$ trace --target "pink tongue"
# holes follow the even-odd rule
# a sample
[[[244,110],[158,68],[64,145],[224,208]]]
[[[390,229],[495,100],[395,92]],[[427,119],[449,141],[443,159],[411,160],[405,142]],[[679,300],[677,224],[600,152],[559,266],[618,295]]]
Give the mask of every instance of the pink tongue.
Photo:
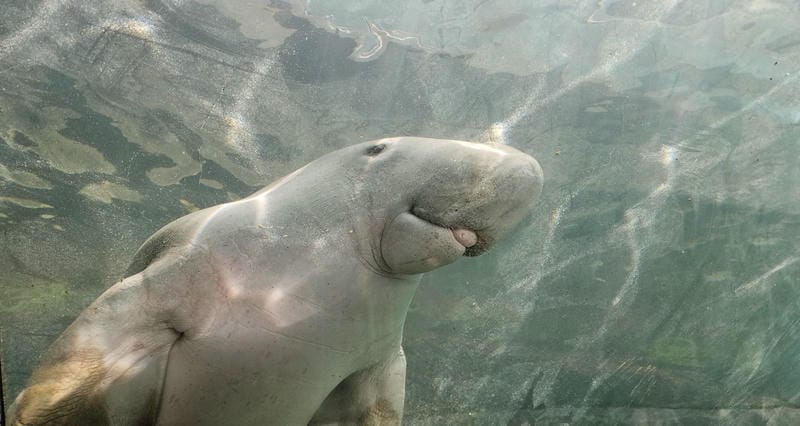
[[[465,247],[471,247],[476,244],[478,239],[476,234],[472,231],[465,229],[456,228],[452,230],[454,237],[459,243]]]

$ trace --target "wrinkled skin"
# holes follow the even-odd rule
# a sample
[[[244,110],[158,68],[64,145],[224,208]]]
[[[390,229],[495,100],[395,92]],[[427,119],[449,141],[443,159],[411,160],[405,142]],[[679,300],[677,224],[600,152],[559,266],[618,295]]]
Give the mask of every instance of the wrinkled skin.
[[[163,227],[138,250],[125,278],[101,295],[58,339],[11,409],[11,424],[205,424],[212,425],[399,424],[402,416],[406,365],[401,343],[406,313],[422,273],[450,263],[463,256],[477,256],[509,232],[529,213],[542,185],[542,170],[533,158],[510,147],[420,138],[392,138],[358,144],[326,155],[247,198],[192,213]]]

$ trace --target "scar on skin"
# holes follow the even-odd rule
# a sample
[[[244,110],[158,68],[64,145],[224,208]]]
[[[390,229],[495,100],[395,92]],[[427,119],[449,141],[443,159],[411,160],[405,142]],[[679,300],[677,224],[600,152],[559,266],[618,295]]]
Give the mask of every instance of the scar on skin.
[[[400,419],[398,414],[386,399],[379,399],[371,406],[370,406],[362,416],[358,424],[362,426],[400,426]]]

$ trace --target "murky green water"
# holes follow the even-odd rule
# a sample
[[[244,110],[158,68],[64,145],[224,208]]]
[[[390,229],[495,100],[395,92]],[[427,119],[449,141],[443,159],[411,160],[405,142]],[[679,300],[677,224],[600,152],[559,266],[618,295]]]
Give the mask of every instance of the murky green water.
[[[43,351],[94,298],[120,278],[138,245],[154,230],[188,212],[244,196],[327,152],[358,142],[399,134],[505,143],[536,156],[545,172],[545,188],[531,222],[487,255],[462,261],[426,275],[409,312],[404,341],[408,362],[405,424],[728,424],[793,424],[800,419],[799,331],[800,275],[800,82],[800,11],[793,1],[645,1],[561,2],[420,0],[404,2],[53,1],[6,2],[0,8],[0,326],[3,392],[6,407],[21,389]]]

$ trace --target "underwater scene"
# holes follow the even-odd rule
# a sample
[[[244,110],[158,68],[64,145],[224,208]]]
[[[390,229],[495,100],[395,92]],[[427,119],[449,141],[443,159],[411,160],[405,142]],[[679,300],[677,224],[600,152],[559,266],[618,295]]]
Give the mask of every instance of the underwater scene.
[[[0,4],[0,368],[3,424],[458,425],[787,425],[800,424],[800,63],[800,4],[792,0],[407,0],[3,0]]]

